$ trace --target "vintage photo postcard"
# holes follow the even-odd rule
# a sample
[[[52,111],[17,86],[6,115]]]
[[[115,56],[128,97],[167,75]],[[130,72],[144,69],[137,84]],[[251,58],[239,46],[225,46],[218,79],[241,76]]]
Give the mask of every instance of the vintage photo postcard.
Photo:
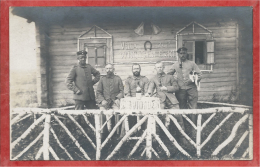
[[[255,127],[254,121],[256,116],[253,107],[253,84],[254,77],[253,68],[253,52],[253,8],[249,6],[207,7],[175,7],[171,6],[159,7],[113,7],[83,6],[73,7],[9,6],[9,76],[10,90],[9,133],[8,154],[10,163],[21,163],[29,161],[36,164],[50,161],[55,163],[59,161],[63,164],[77,162],[93,164],[100,161],[107,163],[134,162],[146,163],[161,160],[166,164],[181,160],[187,164],[195,160],[202,164],[205,160],[224,163],[233,162],[242,164],[255,160],[255,145],[253,140]]]

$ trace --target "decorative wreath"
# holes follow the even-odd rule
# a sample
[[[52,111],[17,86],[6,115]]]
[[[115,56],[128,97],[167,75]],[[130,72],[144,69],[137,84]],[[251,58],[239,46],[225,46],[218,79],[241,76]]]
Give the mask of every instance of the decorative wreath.
[[[151,44],[150,45],[150,49],[149,47],[148,49],[152,50],[152,43],[150,41],[146,41],[144,44],[144,49],[147,50],[147,43]]]

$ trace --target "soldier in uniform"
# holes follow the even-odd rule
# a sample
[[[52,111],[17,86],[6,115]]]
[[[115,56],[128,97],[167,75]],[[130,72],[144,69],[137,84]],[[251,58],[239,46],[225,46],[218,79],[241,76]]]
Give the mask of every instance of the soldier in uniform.
[[[73,97],[73,98],[75,102],[75,110],[83,110],[84,106],[88,109],[96,109],[95,95],[93,87],[94,83],[95,84],[99,81],[100,77],[100,73],[94,68],[89,64],[86,64],[86,58],[87,52],[83,50],[84,51],[78,51],[77,54],[78,64],[74,65],[71,69],[65,81],[68,89],[74,92]],[[92,79],[92,74],[94,77],[94,79]]]
[[[141,66],[138,64],[133,64],[132,67],[133,76],[130,76],[126,79],[125,84],[124,92],[126,97],[136,97],[136,92],[140,92],[142,95],[146,95],[144,94],[147,93],[149,81],[147,77],[143,76],[140,75],[141,70]]]
[[[157,73],[150,81],[149,87],[148,90],[148,94],[151,96],[153,93],[155,88],[156,89],[156,93],[155,96],[159,98],[161,103],[160,105],[162,109],[179,109],[179,106],[178,101],[175,96],[175,92],[179,90],[179,87],[177,81],[173,76],[165,74],[164,69],[164,65],[162,62],[158,62],[155,64],[155,68]],[[175,115],[175,117],[182,128],[184,129],[183,119],[181,115]],[[168,128],[170,124],[170,119],[166,115],[165,120],[165,126]],[[187,142],[183,139],[185,138],[180,137],[180,138],[183,142]]]
[[[137,92],[143,96],[147,93],[149,82],[148,78],[140,75],[141,69],[141,68],[140,64],[134,63],[132,66],[132,68],[133,76],[129,76],[126,80],[125,83],[124,92],[126,97],[136,97]],[[130,126],[135,124],[136,121],[135,120],[133,116],[129,116],[129,122]],[[121,137],[124,133],[123,128],[124,128],[124,124],[122,124],[122,126]],[[144,123],[142,126],[144,128],[146,127]]]
[[[100,108],[100,110],[117,109],[119,109],[120,105],[120,99],[124,97],[124,90],[123,83],[120,77],[116,75],[114,75],[114,66],[111,64],[107,64],[105,68],[106,68],[107,75],[101,78],[101,79],[97,87],[96,93],[97,99],[96,98],[97,103]],[[107,124],[108,130],[109,131],[111,131],[111,122],[110,120]],[[109,118],[110,116],[111,115],[106,115],[106,118]],[[101,117],[101,121],[103,122],[103,117]]]
[[[198,76],[198,82],[202,79],[202,74],[195,62],[188,60],[187,59],[187,48],[183,47],[182,47],[177,50],[180,61],[180,63],[175,63],[171,68],[168,74],[172,75],[176,73],[177,73],[177,76],[178,84],[180,88],[178,92],[176,92],[176,95],[178,99],[179,103],[180,109],[195,109],[197,108],[198,94],[197,86],[196,85],[194,81],[193,83],[189,76],[192,71],[196,72]],[[192,121],[196,124],[196,115],[192,113],[191,117]],[[192,136],[195,137],[196,135],[196,131],[192,129]]]

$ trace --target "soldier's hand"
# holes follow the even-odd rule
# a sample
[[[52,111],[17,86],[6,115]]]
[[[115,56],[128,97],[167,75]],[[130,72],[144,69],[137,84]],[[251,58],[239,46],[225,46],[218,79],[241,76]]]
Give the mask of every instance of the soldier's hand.
[[[113,102],[118,106],[120,105],[120,101],[121,100],[117,99]]]
[[[150,95],[151,94],[147,93],[146,92],[145,97],[150,97]]]
[[[101,103],[102,107],[103,106],[107,105],[108,102],[105,100],[104,99]]]
[[[162,90],[160,91],[167,91],[168,90],[167,87],[163,86],[159,88]]]
[[[78,95],[82,94],[81,90],[79,90],[75,93]]]

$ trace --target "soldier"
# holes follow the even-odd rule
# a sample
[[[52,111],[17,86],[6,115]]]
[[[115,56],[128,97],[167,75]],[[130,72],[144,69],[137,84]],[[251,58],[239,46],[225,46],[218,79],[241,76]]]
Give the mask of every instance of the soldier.
[[[74,92],[73,98],[75,102],[75,110],[83,110],[84,106],[88,109],[96,109],[95,95],[93,87],[94,83],[95,84],[99,81],[100,77],[100,73],[89,64],[86,64],[86,58],[87,52],[83,50],[84,51],[78,51],[77,54],[78,64],[74,65],[70,71],[65,81],[68,88],[70,90]],[[93,74],[95,78],[92,81],[92,76]]]
[[[147,92],[149,81],[147,77],[143,76],[140,75],[141,70],[141,66],[140,65],[135,63],[135,64],[132,65],[132,68],[133,76],[130,76],[126,79],[125,84],[124,92],[126,97],[136,97],[136,92],[140,92],[142,94],[140,95],[145,95]]]
[[[189,76],[191,71],[192,72],[196,72],[198,76],[198,82],[202,79],[202,74],[195,62],[188,60],[187,59],[187,48],[183,47],[182,47],[177,50],[180,61],[180,65],[179,63],[174,64],[171,68],[168,74],[172,75],[176,73],[177,73],[177,76],[178,84],[180,88],[178,92],[176,92],[176,95],[179,101],[180,110],[181,109],[195,109],[197,108],[198,94],[197,86],[196,85],[194,81],[193,83]],[[196,124],[196,115],[192,113],[191,117],[192,121]],[[195,131],[193,129],[192,132],[192,136],[195,137],[196,135]]]
[[[155,68],[157,73],[150,81],[150,82],[148,90],[148,94],[151,96],[153,93],[155,88],[156,90],[156,94],[154,95],[160,99],[160,103],[161,109],[179,109],[179,105],[174,93],[179,90],[179,87],[177,81],[173,76],[165,74],[164,71],[164,65],[162,62],[158,62],[155,64]],[[183,119],[181,115],[175,115],[175,116],[179,123],[182,128],[184,129]],[[169,117],[166,116],[165,121],[165,126],[168,128],[170,124],[170,120]],[[184,138],[181,138],[182,141],[185,142]]]
[[[140,75],[141,69],[141,68],[140,64],[134,63],[132,66],[132,68],[133,76],[129,76],[126,80],[125,83],[124,92],[126,97],[136,97],[139,93],[142,97],[143,96],[147,93],[149,82],[148,78]],[[133,117],[134,116],[129,116],[129,122],[130,126],[132,125],[136,122]],[[122,124],[121,137],[124,133],[124,124]],[[142,126],[144,128],[146,127],[144,123]]]
[[[96,96],[97,94],[97,100],[96,98],[97,103],[100,108],[100,110],[115,109],[119,109],[120,105],[120,99],[124,97],[124,89],[122,81],[120,77],[116,75],[114,75],[114,66],[111,64],[107,64],[105,68],[106,68],[107,75],[101,78],[101,79],[97,87]],[[111,122],[110,120],[107,124],[108,130],[109,131],[111,131]],[[111,115],[106,115],[107,120],[110,116]],[[101,116],[101,121],[103,121],[103,119]]]

